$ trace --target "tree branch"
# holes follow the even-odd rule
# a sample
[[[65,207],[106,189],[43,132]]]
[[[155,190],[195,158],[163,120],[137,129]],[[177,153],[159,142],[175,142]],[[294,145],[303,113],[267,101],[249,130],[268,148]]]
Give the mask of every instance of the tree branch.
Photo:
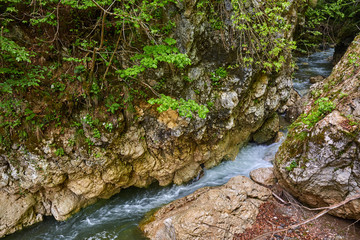
[[[324,209],[324,210],[310,218],[303,221],[299,223],[291,225],[288,227],[287,228],[271,232],[266,233],[256,237],[253,240],[261,239],[266,236],[273,234],[279,233],[287,231],[291,229],[294,229],[300,226],[308,223],[324,215],[330,211],[340,207],[351,201],[355,200],[360,198],[360,194],[357,194],[350,197],[339,203],[331,205],[327,207],[311,209],[314,210]]]

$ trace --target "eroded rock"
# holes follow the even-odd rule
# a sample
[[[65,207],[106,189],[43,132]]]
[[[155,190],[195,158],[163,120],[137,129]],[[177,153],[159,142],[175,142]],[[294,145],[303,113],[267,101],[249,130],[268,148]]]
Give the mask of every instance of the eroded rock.
[[[315,83],[322,81],[326,78],[320,75],[318,76],[310,77],[309,79],[310,83],[314,84]]]

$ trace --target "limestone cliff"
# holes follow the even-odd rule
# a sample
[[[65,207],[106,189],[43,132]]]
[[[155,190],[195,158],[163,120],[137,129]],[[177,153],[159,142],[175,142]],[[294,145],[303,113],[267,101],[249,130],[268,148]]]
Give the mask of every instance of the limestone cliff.
[[[274,112],[287,100],[291,87],[291,64],[286,64],[278,73],[270,74],[263,73],[262,69],[240,66],[232,69],[220,85],[213,84],[210,73],[223,66],[236,66],[238,49],[240,44],[236,39],[232,42],[233,48],[225,43],[232,39],[231,16],[232,8],[229,0],[224,3],[227,19],[223,19],[225,29],[217,30],[212,27],[205,15],[196,13],[195,1],[184,1],[168,9],[168,15],[175,15],[176,27],[172,37],[177,40],[180,51],[188,54],[192,61],[192,65],[183,71],[173,74],[173,69],[165,66],[158,70],[149,82],[153,86],[160,84],[163,77],[169,78],[164,91],[180,98],[193,99],[201,103],[212,102],[213,106],[206,119],[180,117],[177,111],[169,110],[160,114],[150,105],[144,101],[136,101],[135,112],[123,111],[111,120],[112,132],[101,132],[101,137],[94,137],[91,120],[85,109],[74,116],[81,124],[77,128],[83,132],[88,141],[82,144],[74,144],[77,132],[76,128],[54,129],[38,142],[28,143],[14,142],[11,147],[11,151],[0,150],[0,237],[42,220],[43,216],[53,215],[57,220],[64,220],[82,208],[101,198],[107,198],[130,186],[145,187],[156,180],[163,186],[173,183],[180,184],[193,178],[201,171],[202,165],[209,169],[224,160],[234,159],[238,151],[264,123],[269,118],[274,118]],[[295,27],[297,19],[297,1],[291,1],[286,18]],[[291,41],[293,28],[284,33],[284,37]],[[290,53],[285,53],[284,59],[290,61]]]

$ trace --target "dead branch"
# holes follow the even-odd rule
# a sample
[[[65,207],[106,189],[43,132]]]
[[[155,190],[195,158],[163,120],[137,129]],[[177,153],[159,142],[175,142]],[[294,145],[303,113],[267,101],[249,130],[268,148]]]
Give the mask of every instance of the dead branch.
[[[252,239],[254,240],[260,239],[266,236],[270,235],[287,231],[291,229],[294,229],[300,226],[308,223],[315,220],[324,215],[330,211],[340,207],[346,204],[351,201],[358,199],[360,199],[360,194],[357,194],[350,197],[339,203],[328,206],[329,207],[317,208],[318,209],[324,209],[324,210],[310,218],[303,221],[299,223],[291,225],[289,227],[279,230],[271,232],[266,233],[256,237]]]
[[[107,74],[109,70],[112,63],[114,57],[119,45],[119,43],[121,39],[122,34],[120,33],[117,41],[116,44],[114,51],[111,56],[110,61],[109,59],[109,63],[103,76],[103,81],[105,81],[106,77]]]

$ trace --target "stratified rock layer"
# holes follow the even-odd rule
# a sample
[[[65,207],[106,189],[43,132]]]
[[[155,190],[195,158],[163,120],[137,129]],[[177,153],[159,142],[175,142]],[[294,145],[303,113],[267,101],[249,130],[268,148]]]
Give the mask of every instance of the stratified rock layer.
[[[325,80],[316,84],[312,90],[313,96],[309,100],[304,113],[292,126],[287,139],[282,145],[276,155],[275,166],[276,174],[281,184],[302,201],[312,206],[322,207],[337,203],[349,197],[360,193],[360,96],[360,61],[359,57],[360,51],[360,37],[357,37],[341,60],[336,66],[330,76]],[[306,125],[306,119],[310,112],[319,111],[320,106],[315,103],[315,99],[327,99],[336,105],[335,109],[321,118],[312,126]],[[333,214],[341,217],[358,219],[360,215],[360,199],[349,203],[331,212]]]
[[[154,214],[153,221],[142,226],[143,230],[147,237],[154,240],[187,239],[209,240],[210,239],[233,239],[235,233],[241,233],[255,222],[259,206],[271,197],[271,191],[268,189],[257,184],[244,176],[238,176],[229,180],[228,184],[218,187],[206,187],[198,190],[192,194],[177,200],[163,207]]]

